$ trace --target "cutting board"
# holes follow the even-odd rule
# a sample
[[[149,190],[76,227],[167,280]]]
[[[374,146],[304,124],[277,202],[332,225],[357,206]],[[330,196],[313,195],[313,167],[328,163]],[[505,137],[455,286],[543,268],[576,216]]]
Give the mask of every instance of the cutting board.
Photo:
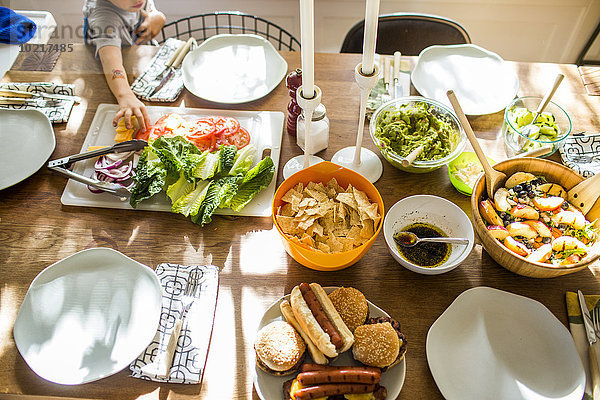
[[[241,126],[247,129],[251,136],[251,143],[255,145],[258,150],[254,161],[254,165],[269,151],[274,163],[276,173],[269,186],[261,191],[253,200],[240,211],[236,212],[230,209],[218,209],[214,214],[244,216],[267,217],[272,216],[271,205],[275,190],[277,172],[279,165],[284,118],[284,114],[280,112],[264,111],[251,111],[219,110],[158,106],[148,106],[147,111],[152,123],[163,115],[170,113],[176,113],[186,116],[203,117],[213,115],[233,117],[238,119]],[[89,207],[110,208],[134,210],[130,205],[128,199],[122,199],[107,193],[93,193],[89,191],[86,185],[69,179],[61,198],[62,205]],[[119,109],[118,105],[100,103],[80,151],[85,152],[91,146],[106,146],[114,144],[115,128],[111,125],[115,115]],[[135,208],[141,210],[165,211],[170,212],[171,204],[166,193],[162,192],[142,202]],[[73,172],[89,177],[93,175],[95,158],[74,163]]]

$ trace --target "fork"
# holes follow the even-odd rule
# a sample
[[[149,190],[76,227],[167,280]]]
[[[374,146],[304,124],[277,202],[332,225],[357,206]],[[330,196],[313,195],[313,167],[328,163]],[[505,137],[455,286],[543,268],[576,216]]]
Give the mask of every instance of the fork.
[[[383,71],[384,87],[385,91],[383,92],[381,96],[381,100],[382,104],[387,102],[391,100],[390,87],[390,76],[391,60],[387,57],[385,57],[383,61]]]
[[[592,311],[592,319],[593,325],[596,335],[596,336],[600,337],[600,308],[593,307],[595,308]]]
[[[175,322],[167,345],[164,351],[157,356],[153,362],[142,369],[144,372],[153,373],[162,378],[168,376],[170,368],[172,364],[173,358],[177,345],[179,336],[185,319],[192,305],[197,298],[200,281],[200,275],[197,269],[190,271],[187,281],[181,300],[182,306],[179,316]]]

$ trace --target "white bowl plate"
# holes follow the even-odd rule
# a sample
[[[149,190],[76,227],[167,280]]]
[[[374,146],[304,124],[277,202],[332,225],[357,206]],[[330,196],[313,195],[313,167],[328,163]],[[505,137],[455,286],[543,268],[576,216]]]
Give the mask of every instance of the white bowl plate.
[[[0,190],[4,189],[24,180],[40,169],[54,151],[56,143],[53,128],[47,117],[41,112],[37,110],[16,110],[0,109],[0,119],[1,123],[0,134]]]
[[[452,202],[438,196],[426,195],[415,195],[403,199],[396,203],[388,210],[384,219],[383,232],[387,247],[394,259],[403,266],[411,271],[427,275],[435,275],[450,271],[458,266],[472,251],[474,240],[474,231],[470,220],[463,210]],[[469,245],[452,245],[451,253],[448,259],[442,265],[431,268],[421,267],[411,263],[401,256],[393,237],[394,233],[402,230],[414,223],[427,223],[440,229],[449,237],[469,238]]]
[[[568,330],[544,305],[532,299],[488,287],[478,287],[463,291],[429,329],[426,344],[427,360],[434,379],[444,397],[449,400],[479,400],[483,399],[506,400],[540,400],[545,399],[580,400],[584,394],[585,374],[581,360]]]
[[[260,398],[264,400],[283,399],[283,383],[296,375],[282,376],[280,377],[268,374],[259,368],[255,362],[254,385],[256,390]],[[400,363],[382,374],[380,385],[384,386],[387,390],[387,399],[394,399],[398,397],[404,382],[406,373],[406,357]],[[275,302],[266,310],[259,324],[257,332],[265,326],[270,323],[277,320],[285,320],[282,315],[280,309],[280,303],[285,300],[289,300],[289,295],[286,295]],[[345,366],[356,365],[362,365],[353,359],[352,354],[352,348],[334,360],[331,365]],[[369,317],[390,317],[386,312],[367,300],[369,307]],[[330,293],[339,287],[324,287],[325,292]],[[305,362],[312,362],[307,349],[307,357]]]
[[[453,90],[465,114],[470,115],[481,115],[494,113],[502,110],[514,99],[519,87],[519,81],[515,71],[497,54],[472,44],[442,46],[438,45],[428,47],[421,52],[411,77],[412,83],[421,95],[437,100],[447,105],[451,106],[446,94],[449,89]]]
[[[214,36],[201,43],[199,47],[187,54],[182,64],[183,79],[185,87],[196,96],[212,102],[227,104],[235,104],[244,103],[259,99],[271,92],[281,82],[287,71],[287,64],[268,40],[256,35],[244,35],[225,34]]]
[[[19,310],[14,327],[14,337],[17,348],[30,368],[41,377],[51,382],[68,385],[80,384],[96,380],[113,374],[128,366],[148,345],[156,333],[161,310],[161,287],[157,277],[152,269],[135,261],[116,251],[108,248],[93,248],[78,252],[47,267],[34,279]]]

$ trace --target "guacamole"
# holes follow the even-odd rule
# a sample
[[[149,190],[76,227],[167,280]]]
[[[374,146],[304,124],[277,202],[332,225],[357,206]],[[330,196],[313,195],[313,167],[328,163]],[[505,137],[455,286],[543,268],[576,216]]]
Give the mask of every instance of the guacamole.
[[[425,103],[403,104],[397,109],[383,111],[377,122],[375,136],[381,141],[380,146],[404,158],[418,147],[422,145],[424,149],[416,159],[418,161],[428,161],[441,159],[450,154],[456,141],[458,132],[455,131],[449,122],[433,114],[430,106]]]

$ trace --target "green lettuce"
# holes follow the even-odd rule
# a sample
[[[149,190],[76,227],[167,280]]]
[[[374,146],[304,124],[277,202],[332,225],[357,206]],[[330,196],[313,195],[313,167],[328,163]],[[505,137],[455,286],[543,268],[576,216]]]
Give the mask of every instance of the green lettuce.
[[[173,204],[171,210],[175,213],[180,213],[187,217],[197,215],[208,191],[211,181],[198,181],[193,191],[177,199]]]
[[[260,191],[268,186],[274,175],[275,169],[274,164],[271,158],[268,156],[262,160],[252,169],[244,177],[235,195],[231,199],[228,206],[235,211],[239,211],[249,203]]]
[[[162,190],[166,182],[167,175],[167,171],[160,158],[157,157],[150,147],[146,147],[139,159],[136,168],[136,173],[133,177],[134,185],[131,190],[130,205],[135,208],[141,201],[149,198],[158,193]]]
[[[229,171],[229,175],[233,175],[244,174],[251,168],[257,150],[255,146],[251,144],[248,144],[240,150],[236,154],[234,162]]]

